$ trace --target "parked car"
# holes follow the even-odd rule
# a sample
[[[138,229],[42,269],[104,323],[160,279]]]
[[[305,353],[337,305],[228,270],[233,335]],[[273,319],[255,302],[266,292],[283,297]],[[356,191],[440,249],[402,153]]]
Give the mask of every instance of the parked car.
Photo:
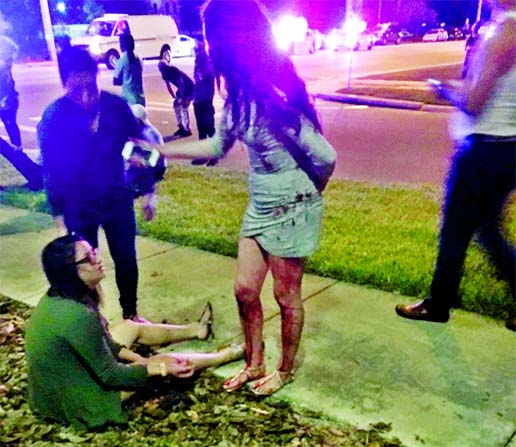
[[[448,35],[448,40],[453,41],[457,40],[461,40],[465,38],[464,34],[460,28],[458,27],[451,27],[447,29]]]
[[[177,44],[174,50],[171,51],[171,57],[183,57],[194,56],[195,48],[195,40],[188,36],[182,34],[178,34]]]
[[[99,62],[104,62],[109,69],[113,69],[121,54],[119,43],[119,36],[124,33],[131,33],[135,40],[137,54],[142,58],[155,58],[159,57],[161,50],[167,48],[174,52],[178,39],[178,32],[176,23],[170,16],[160,15],[144,15],[134,16],[123,14],[106,14],[101,17],[94,19],[87,28],[86,35],[71,39],[71,45],[81,47],[89,51],[92,56]]]
[[[348,39],[345,32],[338,29],[334,29],[327,35],[324,44],[325,48],[331,49],[336,51],[344,49],[353,49],[354,51],[363,50],[372,50],[374,43],[374,35],[367,33],[363,33],[359,34],[357,39]]]
[[[435,28],[437,29],[432,29],[430,30],[423,36],[422,41],[425,42],[430,42],[447,41],[448,39],[448,34],[446,30],[442,28]]]
[[[394,25],[390,23],[386,23],[382,24],[379,24],[373,29],[372,33],[374,37],[374,45],[382,45],[393,44],[398,45],[405,39],[413,35],[406,30],[400,29],[398,25]]]

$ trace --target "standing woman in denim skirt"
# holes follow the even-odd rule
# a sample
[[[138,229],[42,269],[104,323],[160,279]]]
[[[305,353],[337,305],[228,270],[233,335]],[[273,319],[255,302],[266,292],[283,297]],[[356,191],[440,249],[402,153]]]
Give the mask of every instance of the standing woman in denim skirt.
[[[193,143],[170,144],[159,150],[171,158],[222,158],[238,140],[248,148],[250,166],[249,181],[250,199],[243,219],[238,250],[238,269],[234,289],[246,347],[246,366],[223,384],[226,391],[234,391],[253,381],[252,390],[257,395],[271,395],[292,379],[304,321],[301,288],[305,259],[318,248],[322,218],[322,193],[333,171],[336,157],[334,149],[322,135],[321,126],[304,84],[297,74],[291,59],[276,46],[270,23],[260,6],[254,0],[211,0],[203,8],[204,29],[210,55],[218,80],[222,81],[227,93],[221,121],[213,138]],[[282,351],[278,366],[267,376],[264,358],[264,345],[262,341],[263,315],[260,295],[265,277],[270,269],[273,279],[274,296],[280,308]]]

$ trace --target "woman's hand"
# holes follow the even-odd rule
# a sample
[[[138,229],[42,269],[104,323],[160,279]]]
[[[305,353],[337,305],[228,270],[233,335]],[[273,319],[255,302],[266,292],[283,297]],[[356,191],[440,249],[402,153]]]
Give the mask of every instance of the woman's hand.
[[[181,357],[177,357],[171,354],[158,354],[147,359],[147,370],[150,375],[160,375],[164,376],[171,375],[180,378],[187,378],[192,376],[195,372],[195,368],[189,360]]]
[[[147,362],[147,359],[136,353],[127,348],[123,347],[120,351],[118,355],[120,359],[128,362],[132,364],[144,365],[145,366]]]

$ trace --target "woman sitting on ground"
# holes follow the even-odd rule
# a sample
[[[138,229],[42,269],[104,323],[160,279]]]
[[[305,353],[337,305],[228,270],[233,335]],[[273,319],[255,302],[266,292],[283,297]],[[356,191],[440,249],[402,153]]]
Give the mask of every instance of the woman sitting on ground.
[[[51,287],[33,311],[26,329],[26,355],[28,374],[28,395],[30,407],[41,416],[81,428],[92,428],[126,421],[122,409],[122,391],[138,390],[147,387],[151,376],[173,376],[179,378],[188,378],[199,370],[243,358],[243,346],[230,347],[215,353],[175,353],[159,354],[146,358],[130,350],[130,346],[136,342],[151,346],[161,345],[195,338],[203,340],[210,336],[212,320],[211,308],[208,304],[199,322],[180,326],[165,324],[140,323],[128,320],[124,320],[107,329],[107,323],[99,313],[101,298],[99,283],[105,276],[101,260],[96,250],[78,236],[71,234],[54,240],[45,247],[42,254],[43,268]]]

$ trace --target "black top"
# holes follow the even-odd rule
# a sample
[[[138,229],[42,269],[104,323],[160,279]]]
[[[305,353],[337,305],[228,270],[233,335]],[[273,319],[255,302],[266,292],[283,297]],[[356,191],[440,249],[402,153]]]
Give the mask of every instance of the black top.
[[[137,123],[126,101],[115,95],[102,91],[99,100],[100,115],[98,128],[95,133],[89,126],[96,111],[84,110],[67,97],[63,96],[47,107],[38,126],[38,137],[43,159],[43,167],[48,198],[53,215],[70,215],[74,213],[87,214],[96,211],[100,213],[109,212],[123,199],[131,195],[125,182],[124,169],[124,161],[121,153],[126,142],[133,137],[138,138],[138,128]]]
[[[159,61],[158,67],[162,76],[163,80],[167,81],[171,83],[177,87],[176,97],[181,98],[192,98],[193,94],[194,83],[190,77],[186,74],[174,66],[168,65],[163,61]]]

